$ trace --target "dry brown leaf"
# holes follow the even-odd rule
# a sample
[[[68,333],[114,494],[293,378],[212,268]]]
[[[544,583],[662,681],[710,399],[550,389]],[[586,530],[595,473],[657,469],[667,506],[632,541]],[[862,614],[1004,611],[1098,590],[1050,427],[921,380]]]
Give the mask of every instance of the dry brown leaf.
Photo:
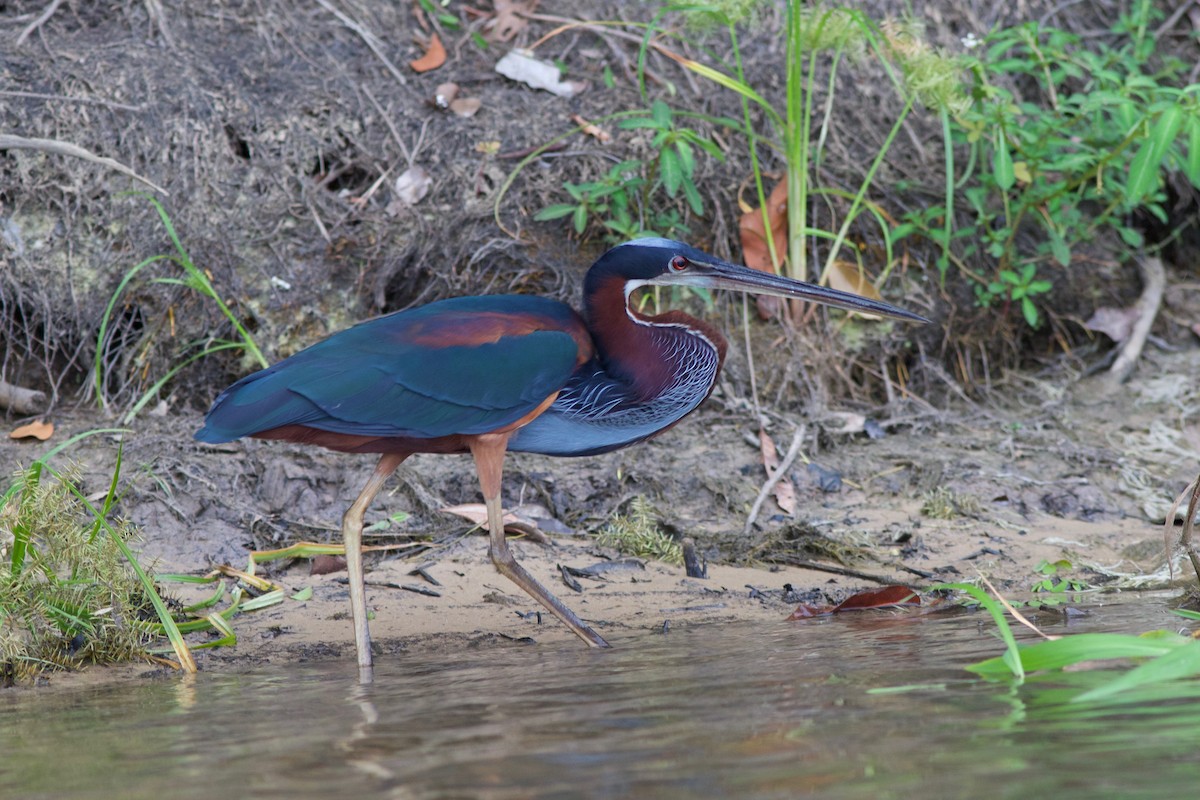
[[[539,529],[535,521],[512,512],[506,512],[503,517],[503,522],[507,533],[527,536],[536,541],[543,543],[548,541]],[[459,516],[483,528],[487,528],[487,513],[485,504],[463,504],[454,506],[441,508],[440,511]]]
[[[53,423],[40,420],[34,421],[17,427],[10,432],[10,438],[14,439],[29,438],[35,438],[41,441],[45,441],[53,435],[54,429]]]
[[[1127,308],[1102,307],[1097,309],[1092,316],[1084,323],[1084,327],[1090,330],[1105,334],[1116,343],[1120,344],[1128,339],[1136,322],[1140,317],[1139,309],[1135,306]]]
[[[323,575],[342,571],[346,569],[346,560],[344,556],[326,555],[317,555],[312,560],[310,566],[310,575]]]
[[[778,272],[777,266],[782,267],[787,248],[787,187],[785,181],[780,181],[772,190],[767,201],[767,215],[771,228],[776,254],[780,261],[778,265],[772,264],[761,210],[757,206],[742,214],[739,220],[739,232],[743,253],[743,260],[746,266],[762,271],[771,272]]]
[[[602,143],[606,143],[611,140],[611,136],[608,132],[577,114],[573,114],[569,119],[581,128],[583,133],[596,139]]]
[[[855,263],[841,260],[835,260],[828,273],[828,285],[832,288],[852,293],[875,300],[882,300],[881,295],[869,279],[865,271],[861,270]]]
[[[439,85],[435,91],[434,102],[436,106],[442,109],[448,109],[450,105],[457,97],[459,93],[459,86],[453,82],[446,82]]]
[[[495,16],[485,27],[485,38],[490,41],[503,43],[511,41],[519,33],[527,27],[528,21],[519,15],[532,12],[538,4],[538,0],[494,0]]]
[[[447,55],[438,35],[434,32],[430,37],[425,54],[421,57],[410,62],[410,68],[419,73],[431,71],[443,65],[447,59]]]
[[[755,207],[743,213],[739,219],[739,232],[743,255],[743,262],[749,267],[762,271],[775,273],[779,271],[773,263],[767,241],[763,218],[760,208]],[[778,268],[782,269],[787,249],[787,189],[785,181],[779,181],[772,190],[767,202],[767,209],[776,255],[779,260]],[[773,318],[781,312],[784,302],[781,298],[765,295],[756,295],[755,301],[760,317],[767,319]]]
[[[792,481],[787,477],[782,477],[773,487],[772,492],[780,509],[790,516],[796,512],[796,493]],[[773,476],[780,466],[780,461],[777,449],[772,440],[765,430],[760,429],[759,435],[761,456],[769,478]]]
[[[449,103],[449,109],[455,114],[460,117],[468,118],[474,116],[482,106],[482,102],[479,98],[473,97],[468,98],[458,98]]]

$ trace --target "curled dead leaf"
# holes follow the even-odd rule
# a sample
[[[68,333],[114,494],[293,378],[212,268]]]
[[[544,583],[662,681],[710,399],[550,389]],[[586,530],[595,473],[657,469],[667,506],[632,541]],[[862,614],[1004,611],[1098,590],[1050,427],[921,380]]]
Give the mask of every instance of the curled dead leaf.
[[[610,141],[612,137],[608,132],[577,114],[572,114],[570,119],[581,128],[583,133],[594,138],[602,143],[606,143]]]
[[[459,93],[459,87],[456,83],[450,82],[446,82],[439,85],[435,91],[434,102],[436,106],[442,109],[448,109],[450,105],[457,97]]]
[[[559,69],[555,64],[537,59],[528,50],[514,49],[501,58],[494,67],[495,71],[507,78],[524,83],[532,88],[546,90],[560,97],[569,98],[579,94],[587,85],[583,82],[563,81]]]
[[[399,176],[395,182],[393,189],[395,201],[405,206],[413,206],[426,196],[432,184],[432,177],[423,167],[416,165],[409,168]]]
[[[526,536],[535,541],[542,543],[548,542],[544,534],[540,532],[535,521],[512,512],[506,512],[503,517],[503,521],[506,533]],[[442,512],[457,515],[483,528],[487,528],[487,513],[485,504],[463,504],[454,506],[441,508]]]
[[[40,441],[45,441],[53,435],[54,429],[53,423],[41,420],[34,421],[17,427],[10,432],[10,438],[14,439],[29,438],[34,438]]]
[[[911,588],[900,585],[892,585],[877,589],[860,592],[850,596],[837,605],[820,608],[804,604],[800,605],[787,619],[794,620],[847,611],[883,608],[911,605],[920,606],[921,602],[919,594]]]
[[[527,27],[528,21],[519,15],[531,13],[538,4],[539,0],[494,0],[495,15],[493,19],[485,25],[485,38],[490,41],[503,43],[511,41],[519,33]]]
[[[1123,343],[1130,335],[1135,324],[1141,315],[1139,309],[1135,306],[1127,308],[1102,307],[1097,309],[1092,316],[1084,323],[1084,327],[1090,330],[1105,334],[1117,344]]]
[[[423,56],[410,62],[410,68],[419,73],[428,72],[441,66],[445,63],[447,55],[439,36],[435,33],[432,33]]]
[[[466,98],[458,98],[449,103],[449,109],[455,114],[460,117],[468,118],[474,116],[480,109],[482,105],[482,101],[476,97],[470,97]]]

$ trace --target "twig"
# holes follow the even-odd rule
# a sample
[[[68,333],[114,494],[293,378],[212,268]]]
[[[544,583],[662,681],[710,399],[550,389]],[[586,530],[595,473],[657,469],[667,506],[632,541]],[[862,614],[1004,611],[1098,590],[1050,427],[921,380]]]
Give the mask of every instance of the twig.
[[[1144,285],[1143,291],[1135,306],[1138,312],[1138,316],[1129,337],[1121,348],[1120,354],[1105,377],[1105,392],[1110,393],[1116,390],[1130,375],[1140,355],[1162,303],[1165,286],[1165,272],[1160,258],[1151,256],[1137,259]]]
[[[892,576],[881,576],[856,570],[849,568],[814,562],[784,554],[770,557],[771,563],[779,563],[804,569],[808,569],[872,582],[882,585],[889,585],[896,584],[897,580]]]
[[[126,111],[137,112],[144,110],[144,106],[135,106],[97,98],[72,96],[14,90],[0,90],[0,96],[18,97],[36,99],[98,105]]]
[[[52,139],[32,138],[6,134],[0,134],[0,149],[29,149],[76,157],[106,166],[143,183],[166,196],[169,196],[169,192],[120,163],[112,159],[97,155],[77,145]]]
[[[1044,633],[1023,615],[1019,612],[1003,597],[992,583],[981,572],[978,573],[981,580],[992,593],[995,597],[1016,620],[1047,640],[1055,640],[1061,637]]]
[[[1198,582],[1200,582],[1200,555],[1196,551],[1192,543],[1195,516],[1200,499],[1200,476],[1197,476],[1174,501],[1166,516],[1164,527],[1164,538],[1169,576],[1173,580],[1173,565],[1177,546],[1185,549],[1196,573]],[[1173,541],[1174,523],[1177,511],[1183,500],[1191,494],[1181,532],[1177,541]]]
[[[779,466],[768,478],[761,488],[748,517],[744,527],[744,535],[748,535],[762,507],[771,491],[786,473],[800,452],[801,445],[806,432],[806,426],[802,425],[797,428],[787,452]]]
[[[372,51],[397,80],[402,85],[407,85],[407,80],[395,65],[382,51],[382,44],[378,38],[361,24],[334,7],[326,0],[316,0],[316,2],[333,15],[347,27],[355,33],[359,35]]]
[[[18,37],[14,45],[19,48],[29,36],[40,28],[56,11],[62,0],[52,0],[38,17],[31,22],[22,32]]]

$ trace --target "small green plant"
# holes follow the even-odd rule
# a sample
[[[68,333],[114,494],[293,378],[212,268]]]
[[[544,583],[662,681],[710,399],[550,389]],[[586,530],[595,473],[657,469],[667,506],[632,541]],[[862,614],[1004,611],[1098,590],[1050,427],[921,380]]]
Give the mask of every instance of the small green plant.
[[[1031,590],[1034,594],[1040,595],[1039,602],[1044,605],[1056,605],[1067,600],[1069,594],[1072,601],[1078,601],[1078,593],[1088,591],[1092,588],[1087,582],[1076,578],[1065,577],[1064,573],[1073,568],[1072,563],[1064,558],[1053,562],[1042,560],[1036,568],[1036,573],[1043,577],[1032,585]]]
[[[679,122],[685,116],[673,111],[664,101],[656,100],[645,115],[622,119],[617,126],[627,130],[645,129],[654,133],[649,145],[653,155],[646,159],[628,159],[614,166],[599,180],[578,184],[567,182],[563,186],[573,202],[550,205],[534,215],[536,220],[545,221],[570,217],[575,232],[582,237],[590,226],[600,226],[606,241],[618,242],[642,236],[662,236],[670,238],[686,238],[689,232],[680,209],[672,204],[681,194],[689,211],[698,217],[704,213],[703,201],[694,180],[697,150],[721,161],[724,155],[713,141]]]
[[[934,591],[955,590],[967,593],[971,599],[989,613],[1005,646],[1005,651],[1002,655],[969,665],[966,669],[989,681],[1023,684],[1031,672],[1056,673],[1073,667],[1079,669],[1107,661],[1120,665],[1134,660],[1136,667],[1101,671],[1083,686],[1065,690],[1061,701],[1066,706],[1100,703],[1121,703],[1126,697],[1136,702],[1138,690],[1179,680],[1200,678],[1200,639],[1166,630],[1150,631],[1141,635],[1101,633],[1085,633],[1046,638],[1031,644],[1019,644],[1005,615],[1005,602],[989,595],[978,585],[959,583],[932,587]],[[1200,618],[1195,612],[1177,611],[1179,615],[1194,622]]]
[[[1017,306],[1030,328],[1041,323],[1035,299],[1052,291],[1054,268],[1069,266],[1073,252],[1105,231],[1113,231],[1127,250],[1118,255],[1123,261],[1144,245],[1140,232],[1130,224],[1131,212],[1141,209],[1166,222],[1161,175],[1163,167],[1179,170],[1200,187],[1200,85],[1182,86],[1192,65],[1157,55],[1150,29],[1162,12],[1148,0],[1139,0],[1113,27],[1108,43],[1031,23],[992,32],[980,45],[981,53],[968,62],[974,82],[970,105],[947,121],[947,131],[957,146],[969,151],[962,176],[954,178],[953,150],[947,150],[947,176],[961,191],[971,223],[954,228],[952,204],[935,205],[907,214],[892,235],[897,239],[917,232],[942,246],[938,265],[943,281],[951,263],[974,285],[978,304],[989,307],[998,299]],[[995,264],[992,274],[976,272],[968,263],[983,258]],[[1009,87],[1023,85],[1020,95]]]
[[[154,206],[175,249],[175,253],[152,256],[137,263],[125,273],[109,301],[99,327],[96,340],[93,376],[93,386],[98,403],[103,406],[107,405],[104,357],[109,334],[109,326],[118,303],[127,288],[142,270],[164,261],[172,263],[183,271],[183,277],[163,277],[152,279],[154,283],[183,286],[198,293],[216,305],[238,334],[237,341],[210,339],[186,344],[172,367],[143,392],[124,417],[124,424],[128,424],[145,405],[180,371],[198,359],[225,350],[240,350],[248,355],[264,369],[268,363],[250,333],[217,292],[207,274],[195,265],[187,251],[183,246],[165,209],[157,199],[140,193],[133,193],[144,198]]]
[[[629,513],[625,515],[615,515],[612,521],[597,537],[598,544],[615,548],[620,552],[638,557],[657,560],[676,565],[684,563],[681,545],[660,529],[652,505],[639,495],[631,501]]]
[[[108,522],[115,499],[116,475],[100,510],[91,504],[77,488],[73,472],[57,473],[40,461],[19,474],[0,511],[0,670],[10,681],[31,675],[47,668],[70,668],[85,661],[110,662],[146,657],[145,646],[164,632],[156,618],[170,620],[164,603],[128,548],[137,531],[125,521]]]
[[[985,286],[976,284],[975,289],[979,306],[988,307],[999,298],[1008,303],[1019,303],[1023,317],[1031,328],[1036,328],[1039,323],[1039,313],[1032,299],[1038,295],[1049,292],[1053,287],[1049,280],[1035,279],[1036,265],[1027,262],[1019,268],[1019,272],[1009,269],[1000,269],[997,281],[990,282]]]
[[[913,29],[893,22],[881,26],[857,9],[789,1],[786,5],[786,106],[779,110],[748,79],[742,63],[738,24],[753,23],[755,2],[673,3],[665,6],[655,21],[675,12],[726,28],[730,58],[706,63],[673,55],[684,68],[738,95],[744,113],[740,129],[747,138],[756,192],[773,264],[794,278],[809,280],[808,253],[811,241],[819,238],[830,241],[822,276],[828,273],[840,257],[851,226],[864,211],[874,216],[884,236],[891,268],[890,227],[866,199],[872,180],[914,105],[919,102],[944,113],[962,108],[967,100],[962,92],[956,64],[924,44]],[[870,53],[883,68],[903,106],[855,192],[813,185],[831,123],[837,74],[847,56],[857,58]],[[776,252],[759,154],[760,145],[773,148],[785,159],[787,170],[787,254]],[[814,197],[849,201],[834,231],[811,228],[808,209]],[[652,34],[666,32],[656,23],[645,34],[643,52],[649,45]],[[760,132],[754,122],[754,109],[761,111],[767,121]],[[816,79],[827,71],[822,87]],[[817,98],[823,94],[823,108],[819,109]]]

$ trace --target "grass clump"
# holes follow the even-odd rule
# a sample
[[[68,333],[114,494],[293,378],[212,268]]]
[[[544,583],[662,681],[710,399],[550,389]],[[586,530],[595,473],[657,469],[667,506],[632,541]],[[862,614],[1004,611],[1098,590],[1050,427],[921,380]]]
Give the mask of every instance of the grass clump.
[[[651,504],[644,497],[638,496],[631,501],[629,513],[624,515],[614,515],[612,522],[598,535],[598,543],[604,546],[613,547],[623,553],[637,557],[661,561],[676,565],[683,564],[682,546],[659,527],[657,517]]]
[[[21,472],[17,479],[18,489],[0,509],[0,674],[8,681],[31,677],[48,668],[75,668],[86,662],[101,663],[124,661],[145,656],[145,646],[157,635],[154,631],[155,610],[120,546],[136,539],[136,529],[126,521],[111,521],[104,532],[75,490],[73,473],[43,480],[38,469]]]

